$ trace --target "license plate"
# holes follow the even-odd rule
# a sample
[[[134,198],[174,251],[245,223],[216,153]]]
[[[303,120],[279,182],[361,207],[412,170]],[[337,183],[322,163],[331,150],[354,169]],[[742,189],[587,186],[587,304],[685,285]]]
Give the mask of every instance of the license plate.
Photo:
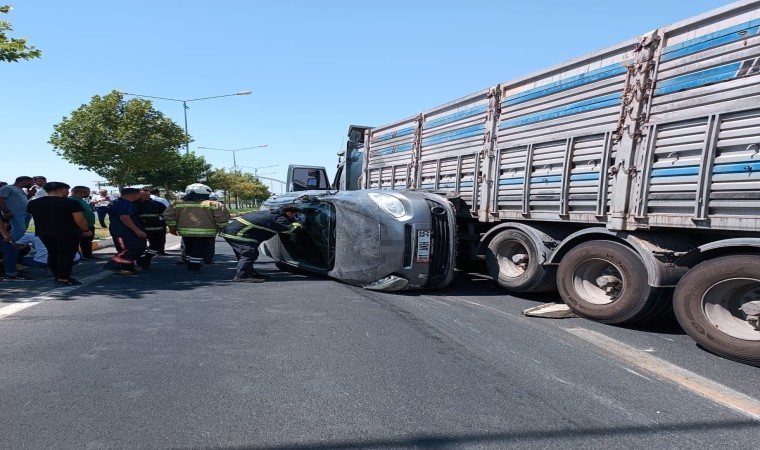
[[[431,230],[417,230],[417,243],[416,262],[421,263],[430,263]]]

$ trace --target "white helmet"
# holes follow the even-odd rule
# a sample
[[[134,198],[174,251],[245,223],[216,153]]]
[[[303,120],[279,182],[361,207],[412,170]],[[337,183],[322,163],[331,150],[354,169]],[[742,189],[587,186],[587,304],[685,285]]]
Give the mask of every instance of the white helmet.
[[[210,195],[213,191],[209,186],[202,184],[198,183],[194,183],[187,186],[185,190],[185,194],[194,193],[204,195]]]

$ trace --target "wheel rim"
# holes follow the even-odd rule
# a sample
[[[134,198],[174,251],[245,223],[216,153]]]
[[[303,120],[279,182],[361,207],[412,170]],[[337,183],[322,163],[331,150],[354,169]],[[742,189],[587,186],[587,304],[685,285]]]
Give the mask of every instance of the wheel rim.
[[[749,341],[760,341],[760,331],[756,330],[746,319],[745,314],[739,309],[746,303],[760,300],[760,280],[753,278],[731,278],[716,283],[706,290],[702,299],[702,306],[705,316],[714,328],[731,337]]]
[[[574,269],[572,282],[575,290],[583,300],[593,304],[600,305],[610,304],[617,300],[621,295],[625,285],[625,279],[620,268],[606,260],[594,258],[584,261]]]
[[[530,263],[529,253],[525,246],[516,241],[506,241],[499,246],[496,257],[499,268],[500,275],[505,275],[511,278],[515,278],[524,274],[528,268]]]

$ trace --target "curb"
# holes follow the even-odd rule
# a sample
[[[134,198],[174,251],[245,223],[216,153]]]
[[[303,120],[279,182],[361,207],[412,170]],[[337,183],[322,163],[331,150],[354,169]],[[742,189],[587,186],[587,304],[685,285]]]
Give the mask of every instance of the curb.
[[[105,248],[114,246],[113,241],[113,239],[109,237],[104,239],[94,240],[92,243],[92,247],[93,251],[99,250]]]

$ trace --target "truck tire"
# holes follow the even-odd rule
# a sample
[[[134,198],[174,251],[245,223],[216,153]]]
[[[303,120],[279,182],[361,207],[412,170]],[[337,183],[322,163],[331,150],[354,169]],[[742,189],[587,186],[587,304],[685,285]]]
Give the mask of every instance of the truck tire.
[[[556,290],[556,268],[552,266],[545,266],[539,263],[539,252],[531,237],[521,230],[510,229],[503,231],[494,237],[488,246],[486,261],[489,273],[498,284],[508,290],[519,292],[548,292]]]
[[[624,245],[613,241],[592,241],[580,244],[569,251],[560,261],[557,278],[559,291],[566,304],[578,315],[599,322],[611,324],[620,324],[640,322],[667,313],[667,305],[663,306],[662,302],[667,301],[668,290],[649,287],[646,267],[636,252]]]
[[[674,295],[674,308],[677,319],[686,333],[707,350],[723,357],[746,364],[760,367],[760,330],[755,329],[746,319],[746,315],[739,309],[746,303],[760,300],[760,255],[735,255],[721,257],[701,263],[687,272],[678,283]]]

